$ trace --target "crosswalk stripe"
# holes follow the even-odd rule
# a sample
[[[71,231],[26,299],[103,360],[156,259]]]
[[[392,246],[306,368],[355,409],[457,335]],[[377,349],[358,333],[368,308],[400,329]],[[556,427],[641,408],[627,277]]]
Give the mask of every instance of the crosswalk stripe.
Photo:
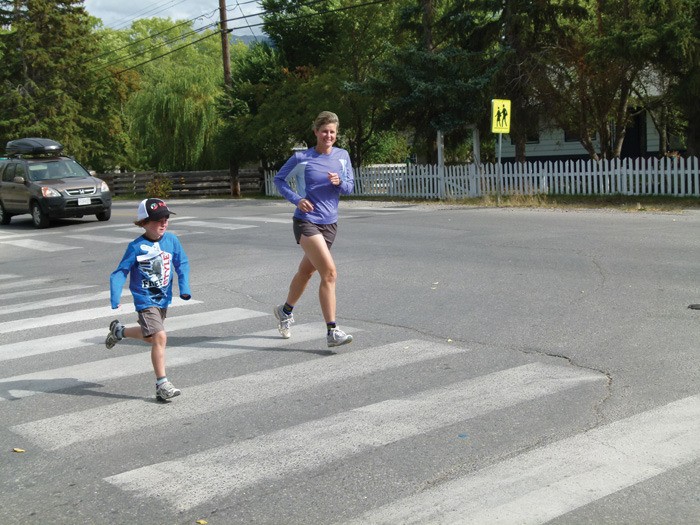
[[[66,350],[88,346],[97,345],[104,349],[105,338],[108,330],[106,324],[104,328],[31,340],[10,344],[0,345],[0,361],[20,358]],[[186,315],[180,315],[168,318],[166,326],[169,334],[182,330],[188,330],[193,328],[230,322],[269,315],[261,312],[239,308],[226,309]],[[113,310],[115,317],[117,312],[120,318],[125,321],[121,310]]]
[[[214,229],[234,230],[252,228],[256,228],[259,226],[249,225],[231,225],[205,221],[193,220],[188,220],[177,223],[179,225],[201,227],[216,228]]]
[[[145,373],[149,370],[142,354],[134,354],[33,373],[0,379],[0,401],[23,398],[42,393],[73,387],[84,387],[88,388],[98,386],[96,382],[103,381]],[[214,347],[210,341],[206,344],[172,347],[167,349],[167,359],[168,369],[188,364],[240,354],[248,353],[261,348],[275,348],[290,344],[319,338],[318,324],[295,326],[294,340],[282,339],[276,329],[263,331],[247,336],[218,341]]]
[[[123,304],[117,312],[109,306],[66,312],[34,318],[30,318],[8,321],[0,323],[0,333],[7,333],[24,330],[50,326],[72,322],[78,319],[95,319],[115,316],[115,313],[134,313],[134,308],[133,304]],[[169,308],[192,305],[201,303],[201,301],[192,299],[185,301],[175,296]]]
[[[97,285],[82,285],[78,288],[74,285],[64,285],[66,286],[42,287],[37,288],[33,287],[30,289],[9,293],[2,291],[2,299],[7,300],[14,299],[19,297],[24,299],[35,296],[68,291],[73,292],[94,288]],[[26,281],[22,281],[21,286],[27,286]],[[43,283],[50,281],[45,279],[43,279]],[[0,289],[3,287],[0,284]]]
[[[220,217],[221,220],[244,221],[260,222],[267,223],[292,224],[291,214],[284,218],[269,217],[249,216],[234,216]]]
[[[51,282],[51,278],[40,278],[24,279],[20,278],[20,280],[16,280],[12,282],[0,283],[0,291],[3,291],[3,297],[6,297],[5,290],[13,289],[18,288],[30,288],[44,285]]]
[[[131,432],[160,423],[184,419],[251,402],[264,400],[338,381],[368,375],[372,373],[430,360],[441,356],[467,353],[462,348],[419,340],[411,340],[342,354],[329,359],[322,359],[271,369],[188,388],[179,400],[177,412],[165,411],[139,400],[132,400],[49,418],[12,427],[12,431],[22,435],[46,449],[54,450],[88,440],[110,437],[123,432]]]
[[[2,240],[0,243],[7,244],[23,248],[46,252],[54,252],[78,249],[80,248],[77,246],[72,246],[33,239],[12,239],[8,240]]]
[[[91,243],[97,243],[120,244],[124,245],[126,247],[136,236],[128,238],[126,237],[121,238],[108,235],[101,235],[79,234],[74,235],[65,235],[64,237],[72,239],[81,240],[87,241]]]
[[[584,370],[541,363],[533,363],[430,390],[414,396],[380,402],[241,442],[236,442],[174,460],[143,467],[105,478],[110,483],[139,497],[151,497],[164,500],[178,510],[185,511],[216,497],[222,497],[264,481],[279,479],[294,472],[320,467],[325,464],[432,431],[439,428],[577,386],[589,381],[605,381],[604,376]]]
[[[9,305],[0,307],[0,315],[5,315],[28,311],[69,305],[79,303],[85,303],[93,301],[104,301],[110,298],[110,291],[104,291],[96,293],[83,295],[74,295],[49,299],[41,301],[34,301],[26,303]],[[123,293],[123,298],[131,293],[126,289]]]
[[[24,237],[17,234],[11,233],[0,233],[0,243],[4,242],[5,240],[18,238],[22,237]]]
[[[501,462],[470,475],[444,484],[420,494],[402,499],[367,513],[348,523],[357,524],[395,524],[451,523],[470,524],[499,523],[542,524],[592,502],[669,470],[697,460],[700,456],[700,396],[692,396],[531,451]]]

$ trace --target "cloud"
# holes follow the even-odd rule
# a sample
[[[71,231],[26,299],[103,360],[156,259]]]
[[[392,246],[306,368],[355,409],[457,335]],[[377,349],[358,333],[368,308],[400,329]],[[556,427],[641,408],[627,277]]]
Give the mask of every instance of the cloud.
[[[196,27],[219,21],[219,0],[208,0],[204,2],[200,0],[160,0],[146,4],[141,0],[85,0],[84,5],[89,14],[102,20],[105,27],[116,29],[128,28],[133,21],[144,18],[170,18],[174,20],[191,20],[197,18]],[[235,33],[250,33],[249,25],[253,26],[252,31],[256,34],[262,34],[259,17],[252,18],[251,15],[259,13],[262,9],[258,2],[252,3],[241,1],[242,6],[232,0],[227,0],[227,16],[229,28]],[[244,20],[243,16],[249,17]]]

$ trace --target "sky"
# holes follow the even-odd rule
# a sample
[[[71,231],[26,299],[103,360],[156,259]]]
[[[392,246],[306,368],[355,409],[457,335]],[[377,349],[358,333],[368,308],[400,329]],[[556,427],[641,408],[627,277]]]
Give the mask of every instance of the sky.
[[[177,20],[188,20],[200,17],[193,26],[197,28],[219,20],[219,0],[84,0],[85,8],[91,15],[101,19],[105,27],[116,29],[128,28],[134,20],[153,17],[170,18]],[[248,16],[261,12],[259,0],[226,0],[227,16],[229,29],[233,29],[234,34],[244,35],[252,33],[258,35],[262,33],[261,27],[254,25],[260,23],[259,17],[243,19],[244,15]],[[249,28],[247,23],[254,27]]]

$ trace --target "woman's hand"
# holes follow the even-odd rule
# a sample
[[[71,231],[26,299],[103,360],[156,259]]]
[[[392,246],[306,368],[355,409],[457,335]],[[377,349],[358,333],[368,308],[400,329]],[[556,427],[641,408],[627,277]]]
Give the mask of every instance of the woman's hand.
[[[328,177],[332,184],[336,186],[340,185],[342,181],[340,177],[337,173],[329,172]]]
[[[313,211],[314,208],[312,202],[305,198],[303,198],[298,202],[297,206],[302,212],[307,213]]]

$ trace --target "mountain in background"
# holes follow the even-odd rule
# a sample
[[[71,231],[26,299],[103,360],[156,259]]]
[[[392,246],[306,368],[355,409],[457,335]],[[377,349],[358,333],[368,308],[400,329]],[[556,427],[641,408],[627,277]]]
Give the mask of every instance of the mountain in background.
[[[248,46],[256,42],[261,43],[266,43],[272,45],[271,39],[265,35],[241,35],[231,34],[231,42],[242,42]]]

